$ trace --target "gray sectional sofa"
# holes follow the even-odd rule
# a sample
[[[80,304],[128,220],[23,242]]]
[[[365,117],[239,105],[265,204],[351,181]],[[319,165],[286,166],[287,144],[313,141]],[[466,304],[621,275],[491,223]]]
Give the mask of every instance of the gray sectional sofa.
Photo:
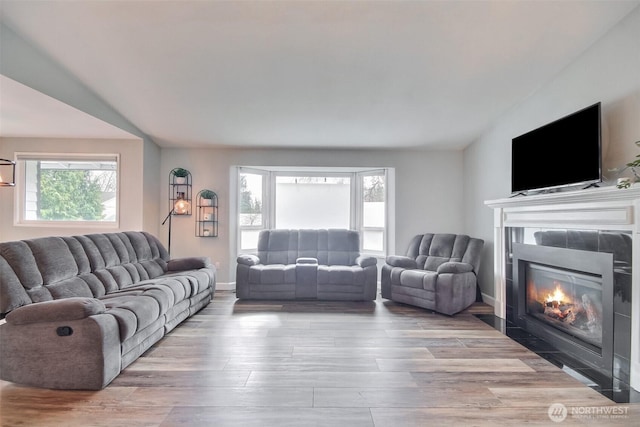
[[[477,273],[479,268],[484,240],[463,235],[440,233],[428,233],[414,236],[404,256],[388,256],[381,270],[381,294],[383,298],[432,310],[449,315],[455,314],[467,308],[476,301],[477,287]]]
[[[366,301],[375,299],[377,291],[377,260],[373,257],[359,255],[360,241],[358,232],[344,229],[311,229],[291,230],[277,229],[261,231],[259,235],[257,254],[243,254],[237,257],[236,296],[240,299],[281,299],[285,300],[302,299]]]
[[[215,288],[215,269],[207,257],[180,258],[171,260],[165,248],[155,237],[145,232],[121,232],[67,237],[50,237],[0,243],[0,313],[7,323],[0,325],[0,379],[26,385],[56,389],[102,389],[124,369],[181,322],[196,313],[211,301]]]

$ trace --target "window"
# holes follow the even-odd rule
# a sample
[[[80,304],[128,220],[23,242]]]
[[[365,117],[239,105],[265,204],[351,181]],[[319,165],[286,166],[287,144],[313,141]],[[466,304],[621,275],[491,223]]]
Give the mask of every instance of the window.
[[[275,228],[284,229],[325,228],[350,228],[350,210],[351,176],[276,176],[275,209]]]
[[[360,227],[362,238],[362,250],[369,253],[384,254],[385,250],[386,200],[386,184],[384,170],[360,175],[362,203]]]
[[[86,224],[116,225],[118,217],[118,155],[44,154],[18,153],[17,160],[19,187],[18,222],[24,224]]]
[[[240,249],[256,249],[258,240],[259,231],[266,227],[265,215],[263,215],[265,194],[265,177],[266,173],[263,171],[255,171],[245,168],[241,168],[238,175],[239,179],[239,210],[239,218],[238,222],[239,226],[239,231]]]
[[[386,255],[389,229],[387,212],[389,206],[388,169],[366,170],[351,168],[274,168],[262,169],[239,167],[238,172],[238,252],[250,252],[256,250],[260,229],[344,228],[358,230],[361,236],[361,252],[381,256]]]

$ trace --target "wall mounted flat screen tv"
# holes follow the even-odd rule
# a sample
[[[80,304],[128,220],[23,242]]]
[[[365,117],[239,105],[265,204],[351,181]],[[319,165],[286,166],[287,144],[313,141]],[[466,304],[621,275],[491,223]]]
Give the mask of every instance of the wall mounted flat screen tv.
[[[597,103],[512,139],[512,193],[523,193],[577,185],[588,185],[602,182],[601,159],[601,104]]]

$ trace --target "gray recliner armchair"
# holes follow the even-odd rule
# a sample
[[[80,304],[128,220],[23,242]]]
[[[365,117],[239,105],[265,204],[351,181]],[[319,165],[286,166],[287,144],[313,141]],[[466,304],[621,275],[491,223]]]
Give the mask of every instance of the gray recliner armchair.
[[[415,236],[411,241],[405,256],[388,256],[381,272],[381,294],[383,298],[432,310],[449,315],[455,314],[467,308],[476,301],[477,277],[484,240],[463,235],[449,234],[425,234]]]

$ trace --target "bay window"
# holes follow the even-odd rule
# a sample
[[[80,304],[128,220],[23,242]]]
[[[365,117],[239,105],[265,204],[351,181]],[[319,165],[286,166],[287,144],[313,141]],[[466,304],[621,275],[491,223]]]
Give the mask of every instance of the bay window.
[[[341,228],[359,230],[361,238],[361,252],[382,257],[386,255],[390,231],[388,223],[389,195],[391,190],[388,186],[390,169],[369,170],[362,168],[257,168],[237,167],[238,204],[237,209],[238,217],[237,238],[238,252],[252,252],[257,248],[258,233],[264,229],[296,229]]]

